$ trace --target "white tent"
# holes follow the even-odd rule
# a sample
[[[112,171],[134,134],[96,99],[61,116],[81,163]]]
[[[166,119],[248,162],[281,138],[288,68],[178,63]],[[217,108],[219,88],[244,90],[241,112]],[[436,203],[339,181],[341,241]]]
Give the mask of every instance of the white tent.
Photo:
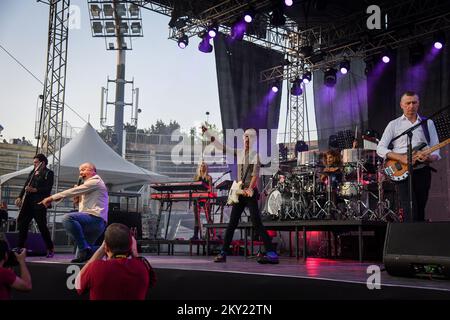
[[[59,180],[63,182],[76,182],[79,174],[79,165],[85,162],[91,162],[96,166],[97,172],[108,186],[111,191],[116,191],[131,186],[148,184],[150,183],[168,181],[169,177],[143,169],[124,159],[120,156],[104,142],[92,126],[88,123],[80,132],[77,136],[68,143],[61,149],[60,176]],[[12,178],[26,177],[33,167],[31,166],[12,173],[6,174],[0,177],[0,186]],[[48,163],[52,163],[51,156]]]

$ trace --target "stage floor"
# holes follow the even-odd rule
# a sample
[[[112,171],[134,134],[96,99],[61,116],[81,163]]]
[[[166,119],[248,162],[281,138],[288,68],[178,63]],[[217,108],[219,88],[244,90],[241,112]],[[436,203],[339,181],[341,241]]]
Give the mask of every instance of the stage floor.
[[[213,256],[187,256],[183,255],[167,256],[145,255],[156,271],[159,279],[152,296],[153,299],[238,299],[247,297],[245,292],[256,283],[260,284],[264,294],[258,296],[258,292],[246,292],[256,298],[273,299],[373,299],[408,299],[412,298],[439,299],[450,299],[450,280],[394,277],[386,273],[381,263],[366,263],[318,258],[309,258],[305,261],[289,257],[281,257],[279,265],[262,265],[257,263],[254,257],[228,256],[226,263],[213,263]],[[43,271],[47,268],[61,266],[67,271],[73,255],[69,254],[57,254],[54,258],[48,259],[44,257],[27,257],[32,270],[34,265]],[[369,290],[367,286],[367,280],[372,273],[368,272],[368,268],[375,265],[380,268],[380,282],[381,290]],[[188,289],[196,286],[206,289],[189,293]],[[221,290],[213,290],[219,286]],[[300,292],[303,288],[307,292]],[[229,283],[230,290],[226,289]]]

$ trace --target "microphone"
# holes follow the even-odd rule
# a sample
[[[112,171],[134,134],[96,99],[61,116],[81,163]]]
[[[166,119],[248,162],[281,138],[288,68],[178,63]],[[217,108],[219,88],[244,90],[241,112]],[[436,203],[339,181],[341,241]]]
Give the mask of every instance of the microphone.
[[[79,176],[77,184],[77,186],[79,186],[84,183],[83,178],[80,176]]]

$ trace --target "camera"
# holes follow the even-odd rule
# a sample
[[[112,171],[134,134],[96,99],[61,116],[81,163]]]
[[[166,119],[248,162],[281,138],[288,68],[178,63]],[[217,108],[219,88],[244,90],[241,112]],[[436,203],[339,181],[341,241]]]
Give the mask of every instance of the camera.
[[[19,265],[19,263],[15,254],[15,253],[19,254],[21,253],[23,249],[21,248],[13,248],[13,249],[8,251],[8,258],[5,263],[4,266],[5,267],[14,267]]]

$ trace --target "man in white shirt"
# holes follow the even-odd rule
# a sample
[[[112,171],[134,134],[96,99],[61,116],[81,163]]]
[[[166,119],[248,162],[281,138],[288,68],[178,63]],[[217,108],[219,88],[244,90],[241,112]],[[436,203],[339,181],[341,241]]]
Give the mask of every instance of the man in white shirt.
[[[403,111],[403,115],[388,124],[378,145],[376,154],[385,159],[399,160],[402,164],[407,165],[407,146],[408,138],[406,134],[390,144],[392,139],[411,127],[421,122],[424,123],[413,131],[412,142],[412,149],[422,143],[426,143],[429,148],[439,143],[438,137],[434,123],[430,120],[427,121],[418,114],[419,102],[419,97],[417,93],[411,91],[407,91],[401,96],[400,105]],[[403,211],[404,217],[404,221],[425,221],[425,208],[431,183],[431,170],[429,164],[440,159],[439,150],[437,150],[428,155],[423,155],[420,151],[416,152],[413,158],[415,165],[413,173],[413,196],[414,212],[410,213],[409,206],[408,178],[396,183],[398,187],[399,205]]]
[[[77,246],[77,257],[70,262],[79,263],[87,261],[91,257],[94,252],[92,247],[105,229],[107,221],[108,207],[108,194],[107,189],[103,181],[97,173],[95,165],[91,163],[84,163],[79,167],[80,175],[83,181],[83,184],[53,195],[42,200],[43,206],[48,206],[52,201],[56,201],[68,197],[79,197],[79,212],[72,212],[64,215],[62,222],[66,231],[74,240]]]

